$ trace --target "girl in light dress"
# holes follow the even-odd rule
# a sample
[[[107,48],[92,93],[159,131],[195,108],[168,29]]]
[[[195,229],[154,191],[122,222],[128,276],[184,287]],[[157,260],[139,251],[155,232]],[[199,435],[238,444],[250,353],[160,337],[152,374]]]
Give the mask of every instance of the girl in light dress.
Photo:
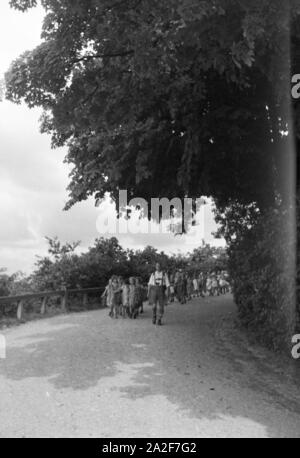
[[[111,283],[109,295],[110,299],[110,309],[111,307],[110,313],[110,317],[113,318],[117,319],[119,315],[120,303],[120,296],[122,292],[122,291],[119,279],[116,277],[112,277],[112,281]]]
[[[130,318],[132,318],[136,319],[138,314],[137,306],[138,302],[138,297],[136,285],[136,280],[134,277],[130,277],[129,282],[129,314]]]
[[[214,295],[212,293],[212,278],[209,274],[206,281],[206,289],[207,291],[209,296],[210,296]]]
[[[199,297],[199,285],[198,280],[196,274],[195,275],[193,279],[193,296],[195,297]]]
[[[110,308],[111,306],[112,295],[111,292],[112,278],[110,278],[108,283],[101,297],[105,306]],[[110,312],[109,315],[110,317]]]
[[[217,276],[214,272],[212,275],[212,296],[218,295],[219,284]]]
[[[129,286],[128,281],[124,280],[123,279],[122,286],[122,298],[121,313],[124,319],[128,314],[129,316]]]

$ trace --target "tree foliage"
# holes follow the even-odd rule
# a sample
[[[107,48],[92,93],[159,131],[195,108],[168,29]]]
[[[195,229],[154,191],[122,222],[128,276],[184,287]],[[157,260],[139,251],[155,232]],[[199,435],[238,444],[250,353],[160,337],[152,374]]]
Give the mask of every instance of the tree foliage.
[[[40,0],[46,11],[43,27],[42,42],[36,49],[26,52],[15,61],[6,75],[7,98],[18,103],[23,100],[31,107],[43,107],[42,130],[52,135],[53,146],[68,145],[67,162],[73,166],[69,188],[70,196],[67,208],[91,195],[101,199],[107,191],[117,200],[119,189],[127,189],[130,197],[138,196],[149,200],[153,197],[213,196],[220,205],[226,205],[231,198],[246,204],[257,202],[262,208],[273,203],[282,183],[282,150],[287,140],[281,133],[288,127],[284,93],[288,81],[285,62],[288,45],[290,3],[279,0],[171,0],[167,2],[139,0]],[[38,1],[12,0],[10,5],[23,11],[36,5]]]
[[[168,255],[150,246],[146,247],[142,250],[123,249],[116,238],[107,239],[101,238],[95,240],[94,244],[87,251],[80,253],[75,252],[79,242],[72,244],[61,244],[57,238],[47,238],[48,244],[48,255],[42,258],[38,258],[30,282],[30,289],[41,291],[67,289],[99,287],[104,287],[111,275],[119,275],[124,277],[137,276],[141,278],[144,283],[148,282],[150,275],[153,271],[157,262],[161,264],[162,268],[170,273],[182,268],[192,273],[201,271],[205,272],[227,268],[228,262],[225,249],[212,247],[205,245],[185,255]],[[70,246],[75,247],[70,251],[66,252]],[[53,251],[54,246],[59,247]]]
[[[5,268],[0,269],[0,297],[2,297],[21,294],[25,292],[28,293],[33,291],[33,285],[30,278],[27,275],[20,271],[13,273],[15,274],[8,275]]]

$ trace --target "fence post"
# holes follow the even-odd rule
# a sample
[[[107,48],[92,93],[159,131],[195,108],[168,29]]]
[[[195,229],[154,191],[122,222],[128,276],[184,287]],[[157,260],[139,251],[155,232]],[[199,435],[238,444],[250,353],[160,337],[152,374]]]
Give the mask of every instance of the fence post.
[[[18,302],[17,313],[17,319],[20,320],[22,319],[23,314],[24,304],[23,300],[21,300]]]
[[[67,308],[68,294],[66,287],[65,290],[62,300],[62,308],[63,312],[67,312]]]
[[[88,304],[88,294],[86,293],[84,293],[83,298],[83,307],[86,308]]]
[[[44,315],[46,313],[47,309],[47,299],[49,298],[45,297],[42,299],[41,312],[40,311],[41,315]]]

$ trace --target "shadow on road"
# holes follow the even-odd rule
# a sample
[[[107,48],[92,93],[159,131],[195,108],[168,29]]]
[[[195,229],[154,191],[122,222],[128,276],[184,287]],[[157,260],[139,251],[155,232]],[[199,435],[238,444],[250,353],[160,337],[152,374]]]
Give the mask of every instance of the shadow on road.
[[[7,359],[0,363],[0,379],[18,382],[29,380],[33,388],[38,385],[50,383],[54,390],[65,393],[81,391],[92,396],[99,395],[94,405],[110,410],[109,403],[120,404],[119,416],[123,416],[123,409],[132,409],[132,416],[158,422],[153,427],[153,435],[166,437],[167,433],[183,437],[204,436],[254,436],[281,437],[300,436],[300,400],[297,384],[300,380],[299,367],[274,362],[272,354],[261,349],[257,352],[235,334],[234,327],[230,326],[235,318],[235,310],[230,297],[196,301],[185,306],[170,305],[163,328],[152,326],[150,309],[136,321],[109,319],[105,310],[58,317],[11,330],[7,335],[8,346]],[[151,436],[151,431],[144,430],[144,435]],[[226,325],[233,333],[225,333]],[[14,390],[18,390],[18,384],[12,384]]]

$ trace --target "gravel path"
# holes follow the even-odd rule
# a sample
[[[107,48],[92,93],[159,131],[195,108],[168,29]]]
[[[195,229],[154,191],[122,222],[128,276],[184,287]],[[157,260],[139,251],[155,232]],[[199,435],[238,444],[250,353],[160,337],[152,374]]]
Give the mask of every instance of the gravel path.
[[[165,327],[152,326],[150,308],[146,306],[144,315],[135,321],[127,319],[110,320],[107,310],[68,315],[32,322],[4,332],[7,340],[7,358],[0,361],[0,437],[251,437],[300,437],[300,368],[298,363],[283,363],[271,354],[261,349],[250,347],[233,325],[235,310],[231,296],[192,302],[184,306],[177,304],[168,305]]]

